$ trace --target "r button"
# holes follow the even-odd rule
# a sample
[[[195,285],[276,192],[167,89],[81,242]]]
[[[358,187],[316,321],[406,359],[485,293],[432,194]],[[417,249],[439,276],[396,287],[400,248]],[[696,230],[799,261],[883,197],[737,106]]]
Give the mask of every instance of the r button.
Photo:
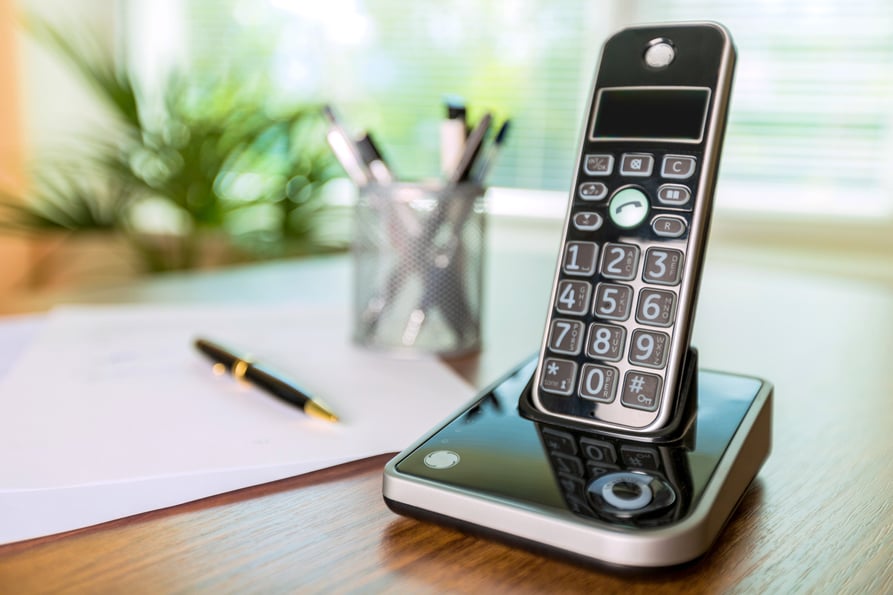
[[[681,218],[670,216],[657,216],[652,221],[652,229],[657,236],[669,238],[677,238],[682,236],[686,230],[686,222]]]

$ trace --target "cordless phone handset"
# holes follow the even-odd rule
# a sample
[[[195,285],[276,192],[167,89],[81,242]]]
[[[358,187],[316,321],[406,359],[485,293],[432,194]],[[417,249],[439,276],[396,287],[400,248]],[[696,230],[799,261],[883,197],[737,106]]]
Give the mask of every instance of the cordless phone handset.
[[[736,57],[728,31],[712,22],[627,28],[610,38],[604,47],[587,113],[545,331],[532,390],[533,407],[551,417],[568,419],[622,432],[653,434],[672,425],[679,408],[679,388],[689,346]]]

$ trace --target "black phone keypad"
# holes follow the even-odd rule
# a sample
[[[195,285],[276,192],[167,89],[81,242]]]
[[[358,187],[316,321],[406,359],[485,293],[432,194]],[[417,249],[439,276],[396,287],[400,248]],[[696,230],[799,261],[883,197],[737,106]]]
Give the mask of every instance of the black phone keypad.
[[[609,151],[598,149],[584,153],[572,203],[538,378],[538,389],[542,400],[555,412],[581,417],[601,418],[607,408],[653,413],[658,409],[670,367],[682,365],[670,357],[680,315],[680,297],[699,174],[699,154],[668,151]]]

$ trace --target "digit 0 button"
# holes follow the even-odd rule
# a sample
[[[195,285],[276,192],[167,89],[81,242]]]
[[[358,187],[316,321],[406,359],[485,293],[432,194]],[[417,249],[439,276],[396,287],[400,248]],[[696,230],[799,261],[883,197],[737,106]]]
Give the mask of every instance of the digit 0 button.
[[[638,226],[647,216],[649,209],[649,201],[647,196],[639,189],[632,187],[627,187],[617,192],[612,198],[609,205],[609,216],[612,222],[618,227],[625,229],[629,229]]]

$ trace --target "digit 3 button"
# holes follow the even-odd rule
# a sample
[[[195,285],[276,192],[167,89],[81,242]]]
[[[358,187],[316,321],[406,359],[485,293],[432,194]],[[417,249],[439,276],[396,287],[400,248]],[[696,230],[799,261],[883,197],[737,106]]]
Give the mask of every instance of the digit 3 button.
[[[611,199],[608,210],[611,221],[618,227],[625,229],[630,229],[636,227],[647,217],[649,210],[649,201],[647,195],[639,189],[634,187],[627,187],[618,191]]]

